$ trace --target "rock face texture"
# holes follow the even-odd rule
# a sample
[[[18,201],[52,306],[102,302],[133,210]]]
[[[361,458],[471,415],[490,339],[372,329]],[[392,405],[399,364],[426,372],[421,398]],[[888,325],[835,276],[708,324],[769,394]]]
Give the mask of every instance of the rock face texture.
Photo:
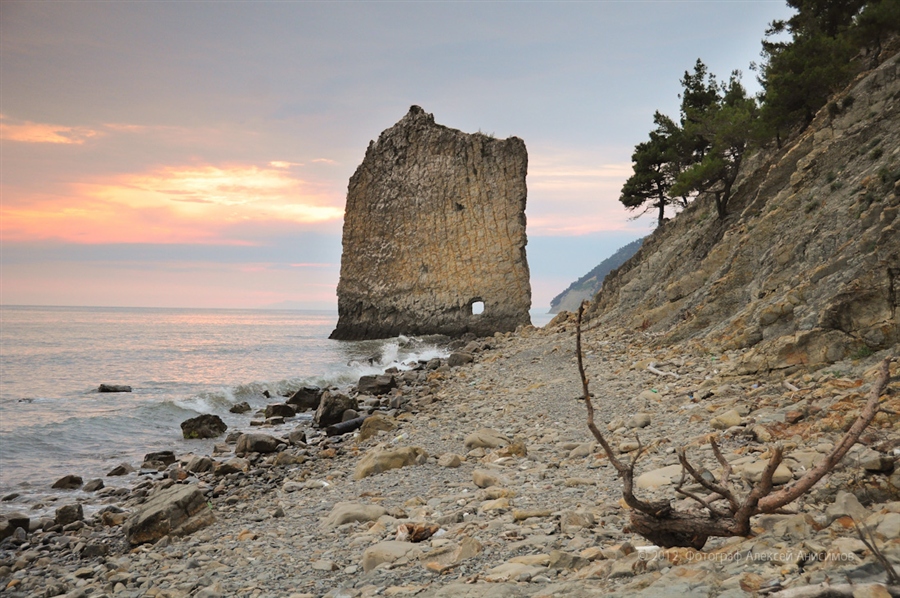
[[[436,334],[459,335],[469,332],[482,336],[528,324],[531,293],[525,250],[525,221],[527,154],[524,142],[516,137],[500,140],[481,134],[469,134],[436,124],[432,115],[413,105],[407,115],[368,146],[364,160],[350,179],[343,232],[343,251],[338,295],[339,321],[330,338],[346,340],[389,337],[404,334]],[[473,305],[483,302],[483,313],[473,313]]]
[[[587,313],[595,326],[620,326],[652,332],[663,344],[694,338],[710,349],[747,349],[734,366],[739,374],[789,369],[799,365],[819,366],[895,346],[900,340],[900,143],[900,57],[894,56],[876,69],[861,76],[817,115],[810,127],[780,150],[760,152],[747,162],[725,221],[718,219],[710,198],[701,198],[646,239],[636,256],[610,275]]]

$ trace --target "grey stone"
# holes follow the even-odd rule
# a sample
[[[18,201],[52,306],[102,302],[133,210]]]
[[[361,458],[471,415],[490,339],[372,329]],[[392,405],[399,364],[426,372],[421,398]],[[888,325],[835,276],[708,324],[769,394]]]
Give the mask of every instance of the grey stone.
[[[20,513],[10,513],[0,516],[0,540],[2,540],[12,536],[17,529],[22,529],[27,531],[29,528],[30,519],[27,515]]]
[[[369,375],[363,376],[358,380],[357,387],[358,391],[363,394],[378,395],[387,394],[391,389],[398,387],[394,376],[389,374],[383,375]]]
[[[347,523],[358,522],[375,521],[380,517],[387,514],[387,510],[381,506],[347,502],[342,502],[335,505],[329,514],[322,523],[323,527],[336,527]]]
[[[287,418],[294,417],[296,414],[294,407],[285,403],[274,403],[266,406],[264,414],[266,419],[276,417]]]
[[[295,392],[287,401],[288,404],[296,406],[299,411],[313,410],[318,408],[322,396],[324,392],[321,388],[314,386],[304,386]]]
[[[448,358],[447,363],[450,367],[457,367],[471,363],[475,360],[472,355],[468,353],[460,352],[455,352],[450,354]]]
[[[133,545],[154,542],[167,535],[176,536],[187,535],[216,521],[202,492],[194,485],[175,485],[167,489],[159,491],[152,495],[142,507],[128,518],[123,527],[124,534],[129,543]]]
[[[509,438],[503,434],[495,430],[487,428],[482,428],[466,436],[464,440],[464,445],[467,449],[482,448],[496,448],[510,444]]]
[[[349,409],[357,410],[359,406],[357,400],[341,393],[326,391],[322,396],[319,406],[314,417],[314,422],[318,427],[323,428],[341,422],[345,411]]]
[[[277,451],[279,445],[284,444],[284,441],[269,435],[260,433],[247,433],[240,436],[235,447],[235,455],[242,456],[252,453],[272,453]]]
[[[65,526],[74,522],[83,520],[83,508],[80,503],[76,503],[57,507],[55,514],[55,521],[58,525]]]
[[[126,475],[135,471],[134,467],[127,463],[121,463],[115,467],[106,474],[108,477],[115,476],[121,476]]]

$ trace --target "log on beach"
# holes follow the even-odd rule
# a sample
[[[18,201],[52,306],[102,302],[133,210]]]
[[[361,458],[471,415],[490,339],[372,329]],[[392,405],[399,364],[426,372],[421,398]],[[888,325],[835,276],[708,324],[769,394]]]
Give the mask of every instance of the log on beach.
[[[331,436],[342,435],[356,430],[362,426],[364,422],[369,416],[361,416],[347,421],[334,424],[326,427],[325,430],[327,436]]]

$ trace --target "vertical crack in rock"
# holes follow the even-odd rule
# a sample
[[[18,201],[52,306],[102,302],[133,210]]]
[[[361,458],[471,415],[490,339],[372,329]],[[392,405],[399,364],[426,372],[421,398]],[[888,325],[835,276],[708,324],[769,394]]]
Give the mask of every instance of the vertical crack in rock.
[[[435,123],[433,115],[414,105],[406,115],[369,145],[364,160],[349,181],[343,235],[343,249],[338,295],[339,321],[330,338],[345,340],[381,338],[405,334],[445,334],[455,336],[470,332],[480,336],[511,330],[530,321],[531,288],[525,250],[526,242],[525,224],[527,153],[524,142],[515,136],[501,141],[480,133],[468,134]],[[474,302],[484,303],[482,314],[471,313]]]

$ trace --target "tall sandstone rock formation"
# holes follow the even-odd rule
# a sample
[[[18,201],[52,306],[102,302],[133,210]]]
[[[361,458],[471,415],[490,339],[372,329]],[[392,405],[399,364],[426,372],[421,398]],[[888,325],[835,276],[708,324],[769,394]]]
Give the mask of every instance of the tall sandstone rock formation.
[[[740,358],[728,365],[740,373],[785,371],[797,366],[819,366],[897,346],[900,338],[900,73],[900,55],[861,76],[817,115],[811,126],[781,150],[761,152],[747,161],[725,220],[718,219],[711,198],[701,198],[652,234],[633,258],[609,276],[588,311],[593,326],[622,327],[653,333],[660,345],[692,338],[710,350],[743,350]]]
[[[344,340],[381,338],[403,334],[445,334],[455,336],[470,332],[483,336],[529,324],[531,293],[525,249],[526,242],[525,221],[527,154],[523,140],[513,137],[501,141],[482,134],[469,134],[436,124],[432,115],[414,105],[405,117],[369,145],[364,160],[349,181],[343,235],[343,251],[338,295],[339,321],[330,338]],[[483,313],[473,314],[473,304],[483,302]]]

